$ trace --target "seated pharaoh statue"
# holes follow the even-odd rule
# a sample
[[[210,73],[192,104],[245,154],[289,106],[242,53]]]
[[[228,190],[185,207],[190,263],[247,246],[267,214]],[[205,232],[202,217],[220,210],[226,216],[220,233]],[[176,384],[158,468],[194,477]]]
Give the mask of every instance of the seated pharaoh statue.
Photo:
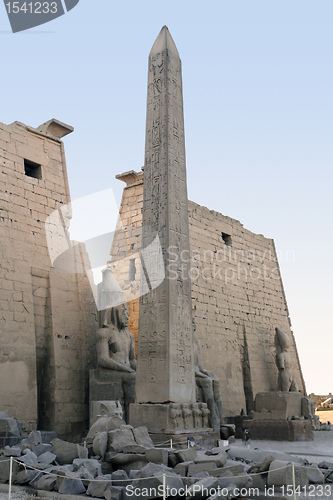
[[[135,401],[136,362],[135,355],[135,343],[133,334],[129,331],[128,326],[129,313],[126,303],[107,309],[101,312],[101,328],[96,332],[97,355],[98,369],[90,371],[90,401],[113,400],[119,400],[123,407],[126,421],[128,421],[128,406]]]

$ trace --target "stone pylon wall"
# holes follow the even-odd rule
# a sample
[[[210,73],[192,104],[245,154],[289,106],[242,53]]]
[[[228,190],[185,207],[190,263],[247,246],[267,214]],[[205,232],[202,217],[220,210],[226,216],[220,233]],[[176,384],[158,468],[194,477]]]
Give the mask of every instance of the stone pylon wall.
[[[0,123],[0,339],[0,410],[21,421],[27,431],[36,427],[56,430],[60,436],[74,439],[79,437],[88,420],[88,370],[95,366],[95,355],[92,347],[97,317],[88,281],[85,274],[67,274],[59,272],[52,268],[47,246],[45,230],[45,221],[52,212],[70,201],[63,142],[58,139],[16,122],[7,126]],[[24,160],[40,166],[40,178],[34,178],[26,174]]]
[[[291,350],[296,378],[300,389],[305,392],[305,388],[295,342],[290,326],[290,319],[276,255],[274,241],[253,233],[243,227],[240,222],[189,201],[190,245],[191,256],[184,255],[185,259],[190,258],[191,264],[192,298],[193,316],[196,328],[195,337],[198,344],[201,365],[216,374],[221,381],[223,404],[226,415],[238,414],[242,408],[251,410],[256,392],[277,390],[278,371],[275,362],[276,351],[275,340],[275,327],[279,327],[290,336],[292,343]],[[140,217],[142,205],[143,182],[142,173],[130,172],[116,177],[126,182],[120,210],[124,230],[130,233],[132,225],[136,227],[141,223]],[[140,238],[134,239],[130,251],[124,239],[120,240],[116,233],[111,253],[113,259],[122,258],[130,253],[135,254],[140,248]],[[137,339],[138,329],[139,299],[129,302],[131,331]],[[122,286],[137,288],[139,275],[132,281],[129,273],[122,275]]]

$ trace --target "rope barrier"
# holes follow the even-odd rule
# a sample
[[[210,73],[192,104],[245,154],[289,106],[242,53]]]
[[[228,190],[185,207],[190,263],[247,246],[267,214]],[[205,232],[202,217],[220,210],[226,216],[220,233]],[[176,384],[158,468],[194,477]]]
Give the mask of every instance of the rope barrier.
[[[77,480],[85,480],[91,482],[111,482],[111,484],[116,483],[123,483],[143,481],[149,479],[154,479],[162,477],[163,491],[163,500],[166,500],[166,479],[176,477],[173,475],[169,475],[165,473],[161,473],[161,475],[140,478],[116,479],[87,479],[79,477],[72,477],[54,473],[39,469],[14,458],[12,456],[7,460],[3,460],[2,463],[10,461],[9,476],[9,481],[8,500],[11,500],[12,483],[13,461],[24,467],[25,471],[28,469],[35,470],[42,475],[45,474],[49,476]],[[293,495],[293,499],[296,500],[295,465],[293,461],[285,466],[274,469],[274,472],[292,467]],[[226,476],[232,481],[232,477],[236,478],[244,478],[249,476],[249,474],[244,474],[246,475]],[[256,473],[250,473],[250,475],[257,475],[268,474],[268,470]],[[177,474],[178,477],[182,479],[187,479],[189,476],[181,476]]]
[[[40,473],[55,477],[58,477],[76,480],[80,479],[85,480],[91,482],[108,482],[112,481],[121,482],[135,481],[155,478],[160,476],[152,476],[143,478],[123,479],[89,479],[77,477],[70,477],[39,469],[30,465],[25,464],[25,463],[15,459],[11,456],[13,462],[15,462],[23,466],[25,470],[28,469],[34,470]],[[249,476],[247,475],[260,475],[267,474],[269,471],[264,471],[255,473],[250,472],[249,474],[233,476],[239,478],[244,478]],[[294,463],[290,462],[288,465],[278,468],[274,469],[274,472],[277,471],[289,468],[290,466],[294,467]],[[186,479],[189,477],[187,476],[176,475],[182,479]],[[165,475],[166,478],[173,478],[175,477],[170,475],[166,474]],[[57,467],[51,465],[49,467]],[[232,478],[232,476],[228,476],[228,478]],[[161,473],[162,476],[165,473]],[[220,469],[223,470],[223,467]]]

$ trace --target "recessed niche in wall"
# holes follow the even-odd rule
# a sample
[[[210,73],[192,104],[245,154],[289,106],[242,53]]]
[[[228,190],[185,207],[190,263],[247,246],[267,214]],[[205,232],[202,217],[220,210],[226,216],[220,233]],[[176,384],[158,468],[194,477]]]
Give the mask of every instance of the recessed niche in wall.
[[[222,233],[222,238],[224,242],[227,246],[232,246],[232,243],[231,236],[223,232]]]
[[[25,175],[38,179],[42,179],[42,174],[41,165],[33,162],[29,160],[24,159],[24,165]]]

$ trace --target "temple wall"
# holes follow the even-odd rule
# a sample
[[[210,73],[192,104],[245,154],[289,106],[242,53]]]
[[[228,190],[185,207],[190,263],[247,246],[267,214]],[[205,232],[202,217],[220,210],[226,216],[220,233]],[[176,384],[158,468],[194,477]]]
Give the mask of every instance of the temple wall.
[[[305,391],[294,338],[290,328],[290,320],[273,240],[250,232],[238,221],[189,201],[190,247],[192,255],[183,257],[191,260],[192,301],[193,315],[196,327],[195,338],[198,344],[201,365],[215,373],[221,381],[223,404],[226,415],[239,414],[242,408],[251,410],[256,392],[277,390],[278,371],[275,362],[276,349],[275,342],[275,327],[279,327],[289,335],[292,341],[291,350],[296,379],[300,390]],[[130,176],[128,172],[116,177],[126,182],[119,214],[124,228],[122,234],[131,234],[141,222],[140,217],[142,205],[143,181],[142,173]],[[135,255],[140,246],[141,239],[132,239],[132,248],[126,239],[116,235],[111,253],[113,261]],[[137,340],[138,333],[139,300],[135,299],[130,304],[130,328]],[[125,265],[123,271],[117,278],[123,287],[137,288],[140,274],[136,273],[135,280]],[[138,261],[137,269],[141,269]]]
[[[58,139],[39,132],[22,124],[16,122],[7,126],[0,123],[0,239],[0,328],[1,336],[0,359],[0,410],[23,422],[24,429],[45,428],[56,430],[60,436],[75,438],[82,432],[88,418],[87,392],[89,368],[94,367],[95,361],[91,344],[96,326],[96,314],[87,315],[87,311],[94,312],[94,305],[86,275],[61,273],[52,269],[45,232],[45,221],[54,210],[70,202],[63,143]]]

